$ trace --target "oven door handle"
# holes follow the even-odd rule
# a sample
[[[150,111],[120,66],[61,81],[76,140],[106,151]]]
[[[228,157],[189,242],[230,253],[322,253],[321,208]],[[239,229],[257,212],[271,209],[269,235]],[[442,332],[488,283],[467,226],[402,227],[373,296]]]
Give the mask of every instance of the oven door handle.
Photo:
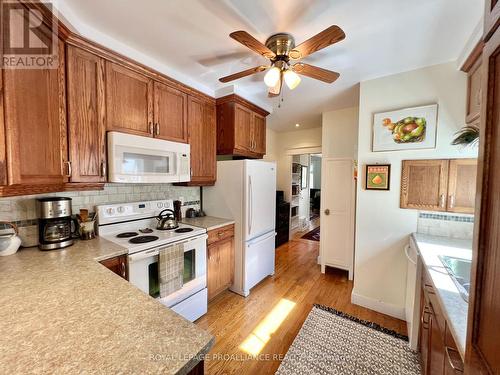
[[[158,247],[144,251],[139,252],[128,256],[128,260],[130,263],[137,262],[144,259],[158,255],[160,250],[166,248],[176,245],[179,245],[202,239],[205,240],[209,237],[205,234],[198,236],[164,246]]]

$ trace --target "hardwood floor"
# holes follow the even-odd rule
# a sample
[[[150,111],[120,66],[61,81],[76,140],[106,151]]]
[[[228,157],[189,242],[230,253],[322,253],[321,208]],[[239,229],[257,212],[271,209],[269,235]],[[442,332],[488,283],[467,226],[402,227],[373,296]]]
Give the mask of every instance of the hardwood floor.
[[[347,273],[338,270],[328,269],[326,274],[321,274],[317,260],[319,249],[319,242],[300,239],[294,239],[276,250],[276,274],[268,278],[252,289],[249,297],[245,298],[228,291],[224,292],[209,304],[208,313],[195,323],[212,333],[216,338],[216,342],[205,364],[205,373],[210,374],[274,374],[314,303],[326,305],[363,319],[375,322],[387,328],[406,334],[406,325],[403,321],[351,304],[350,299],[353,283],[347,280]],[[239,348],[242,343],[251,341],[259,336],[258,345],[265,344],[255,360]],[[289,313],[285,307],[293,307]],[[267,342],[265,333],[270,333]]]

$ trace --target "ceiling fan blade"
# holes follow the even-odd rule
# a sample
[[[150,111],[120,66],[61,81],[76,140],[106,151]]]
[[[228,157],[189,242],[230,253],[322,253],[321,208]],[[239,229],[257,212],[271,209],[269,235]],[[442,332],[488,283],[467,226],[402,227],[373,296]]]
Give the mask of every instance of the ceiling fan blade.
[[[289,56],[293,59],[298,59],[303,58],[313,53],[338,42],[345,38],[345,33],[339,26],[333,25],[307,40],[302,43],[291,50]]]
[[[280,78],[274,87],[270,87],[268,93],[268,97],[273,98],[271,97],[276,97],[280,95],[283,82],[282,77],[280,77]]]
[[[243,45],[252,50],[269,59],[276,57],[275,53],[273,52],[263,44],[245,31],[237,31],[230,34],[229,36]]]
[[[292,66],[293,71],[299,74],[319,80],[328,83],[332,83],[339,78],[340,74],[336,72],[314,66],[308,64],[302,63],[297,63]]]
[[[219,81],[225,83],[241,78],[254,74],[261,72],[269,68],[269,66],[265,66],[261,65],[262,66],[259,66],[242,71],[220,78]]]

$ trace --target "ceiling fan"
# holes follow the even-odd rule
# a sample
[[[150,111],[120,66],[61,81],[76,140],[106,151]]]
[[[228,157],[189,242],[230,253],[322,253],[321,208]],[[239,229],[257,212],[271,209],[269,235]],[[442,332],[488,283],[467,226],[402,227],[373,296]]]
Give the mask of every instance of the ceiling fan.
[[[334,82],[340,75],[339,73],[300,62],[291,63],[291,61],[298,60],[344,39],[346,34],[340,27],[333,25],[311,38],[296,46],[295,41],[292,35],[287,33],[282,33],[274,34],[266,40],[265,45],[260,42],[245,31],[237,31],[230,34],[230,37],[257,53],[270,60],[270,65],[262,65],[236,73],[220,78],[219,81],[225,83],[254,74],[268,70],[264,78],[264,82],[270,88],[268,93],[271,98],[280,94],[283,82],[292,90],[298,86],[301,80],[300,75],[306,76],[312,78],[328,83]]]

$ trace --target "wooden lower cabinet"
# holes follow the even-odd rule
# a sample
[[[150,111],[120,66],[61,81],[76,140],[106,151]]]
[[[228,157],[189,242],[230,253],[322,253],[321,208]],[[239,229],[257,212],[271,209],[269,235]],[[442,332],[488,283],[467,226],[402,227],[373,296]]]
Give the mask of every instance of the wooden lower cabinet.
[[[424,269],[422,279],[421,302],[421,320],[419,338],[419,349],[421,354],[422,372],[423,375],[429,375],[458,374],[463,373],[463,363],[458,351],[455,343],[448,328],[448,324],[437,302],[437,298],[429,281],[430,278]]]
[[[207,270],[207,277],[208,299],[211,300],[219,294],[230,287],[233,283],[234,277],[234,226],[232,225],[210,231],[207,250],[207,261],[208,265]],[[214,241],[210,241],[211,238],[221,238],[220,240]]]
[[[125,279],[128,280],[128,266],[127,255],[122,255],[115,257],[111,258],[100,261],[100,263],[111,271]]]

